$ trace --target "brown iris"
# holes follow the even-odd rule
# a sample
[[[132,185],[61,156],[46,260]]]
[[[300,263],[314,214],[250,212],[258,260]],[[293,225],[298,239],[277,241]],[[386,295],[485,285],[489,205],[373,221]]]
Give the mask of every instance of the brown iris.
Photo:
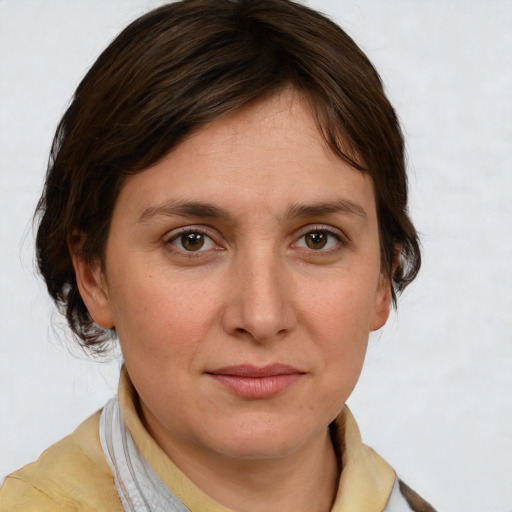
[[[311,232],[305,235],[305,242],[308,248],[312,249],[317,250],[324,248],[327,243],[328,239],[328,233],[321,231],[317,231],[315,232]]]
[[[198,251],[203,247],[204,243],[204,237],[201,233],[197,233],[186,233],[181,235],[181,243],[184,249],[188,251]]]

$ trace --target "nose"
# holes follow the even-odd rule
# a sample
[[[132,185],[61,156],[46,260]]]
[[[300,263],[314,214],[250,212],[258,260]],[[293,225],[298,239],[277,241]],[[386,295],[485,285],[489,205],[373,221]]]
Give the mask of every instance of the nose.
[[[230,275],[230,290],[229,299],[223,312],[222,322],[224,330],[231,335],[240,338],[248,339],[260,344],[268,343],[282,338],[292,331],[297,321],[295,308],[293,306],[292,279],[285,263],[276,255],[260,251],[260,254],[241,255],[235,263]]]

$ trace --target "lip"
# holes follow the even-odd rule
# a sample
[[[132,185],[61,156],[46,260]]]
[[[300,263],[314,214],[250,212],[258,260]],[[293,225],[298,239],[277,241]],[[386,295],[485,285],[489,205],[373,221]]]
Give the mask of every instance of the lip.
[[[289,365],[277,364],[274,364],[261,367],[250,365],[243,365],[231,366],[220,368],[206,372],[209,376],[228,390],[238,396],[248,399],[266,399],[278,395],[299,381],[306,373]]]

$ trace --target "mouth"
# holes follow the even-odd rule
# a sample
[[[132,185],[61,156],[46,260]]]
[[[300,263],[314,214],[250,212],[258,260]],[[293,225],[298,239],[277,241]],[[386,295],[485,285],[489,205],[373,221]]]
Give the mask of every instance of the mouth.
[[[267,366],[261,367],[250,365],[242,365],[225,367],[206,372],[210,377],[230,392],[243,398],[255,400],[271,398],[281,393],[299,381],[306,373],[289,365],[275,364]]]

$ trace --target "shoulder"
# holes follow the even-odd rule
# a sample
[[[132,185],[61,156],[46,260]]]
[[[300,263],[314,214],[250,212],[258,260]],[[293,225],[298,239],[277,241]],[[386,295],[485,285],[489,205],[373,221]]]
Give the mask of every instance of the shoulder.
[[[0,491],[0,508],[3,512],[26,511],[58,511],[63,510],[98,511],[121,511],[122,507],[113,482],[112,474],[102,451],[98,433],[99,411],[80,425],[74,432],[46,450],[37,461],[24,467],[7,477]]]

